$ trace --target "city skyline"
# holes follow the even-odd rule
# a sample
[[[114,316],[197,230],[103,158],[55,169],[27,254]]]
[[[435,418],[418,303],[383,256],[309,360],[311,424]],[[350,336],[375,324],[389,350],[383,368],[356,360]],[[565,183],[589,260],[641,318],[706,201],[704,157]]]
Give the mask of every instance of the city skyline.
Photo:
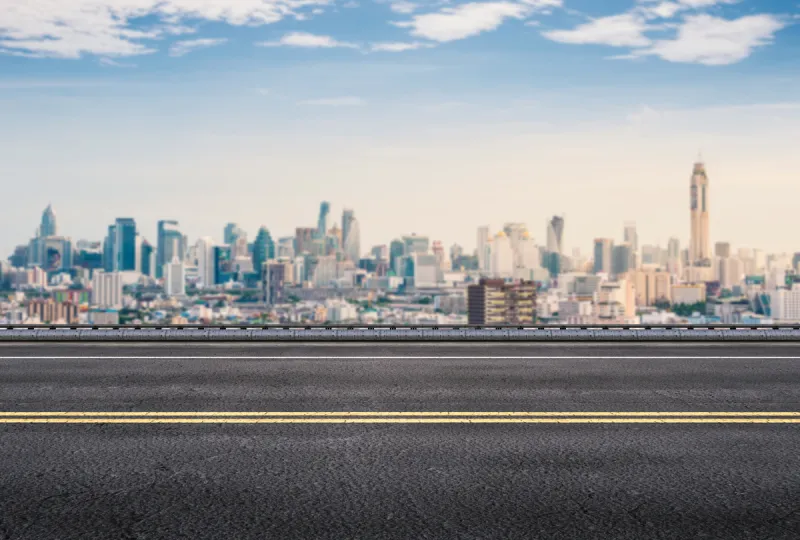
[[[136,218],[115,218],[105,237],[99,239],[90,237],[75,238],[63,231],[51,202],[46,206],[33,238],[57,237],[77,241],[99,242],[105,255],[108,271],[115,267],[125,270],[136,268],[135,255],[131,254],[123,255],[112,243],[134,249],[134,239],[152,250],[155,245],[154,275],[160,278],[162,268],[177,253],[185,252],[189,246],[201,241],[209,245],[233,245],[241,233],[252,243],[265,233],[274,247],[280,239],[295,238],[302,230],[319,237],[337,230],[340,236],[341,248],[353,262],[369,254],[373,247],[388,247],[391,242],[410,235],[420,235],[442,246],[441,240],[423,231],[408,231],[381,242],[361,244],[361,225],[353,208],[343,205],[341,209],[340,220],[331,215],[331,201],[321,201],[314,226],[298,223],[286,234],[279,233],[262,224],[254,235],[237,221],[228,221],[220,228],[220,236],[207,232],[193,237],[182,228],[180,219],[159,219],[154,239],[149,239]],[[688,242],[676,234],[668,238],[666,246],[659,242],[642,242],[636,221],[627,220],[621,223],[621,235],[596,235],[588,249],[563,243],[564,231],[569,222],[564,216],[554,215],[545,224],[544,242],[539,240],[528,222],[505,222],[499,229],[483,224],[477,226],[478,238],[474,246],[457,241],[449,243],[478,256],[479,266],[483,267],[481,251],[496,234],[511,235],[524,233],[546,252],[569,256],[578,252],[594,261],[594,272],[611,272],[611,246],[627,245],[632,253],[638,253],[643,246],[655,246],[673,251],[673,240],[685,251],[691,264],[707,267],[720,246],[765,250],[759,246],[746,246],[729,241],[715,240],[712,254],[709,228],[710,182],[702,159],[699,155],[693,166],[689,187],[688,206],[690,221]],[[122,240],[120,226],[131,230],[127,243]],[[560,263],[542,259],[542,265],[547,268]],[[598,242],[608,244],[603,250],[598,251]],[[170,246],[164,246],[165,238],[169,238]],[[773,253],[795,253],[793,250]],[[26,244],[18,242],[15,247]]]

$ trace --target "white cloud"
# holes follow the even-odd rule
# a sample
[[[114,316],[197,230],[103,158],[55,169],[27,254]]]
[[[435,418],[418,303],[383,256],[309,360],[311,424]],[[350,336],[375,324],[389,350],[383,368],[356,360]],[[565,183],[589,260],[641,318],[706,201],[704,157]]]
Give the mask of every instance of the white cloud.
[[[521,4],[504,1],[498,2],[483,2],[469,3],[450,8],[445,8],[439,12],[419,15],[414,16],[411,21],[393,23],[397,26],[411,29],[410,33],[415,36],[441,42],[445,42],[467,38],[488,31],[495,30],[508,18],[522,19],[529,11],[527,7]]]
[[[647,22],[640,16],[630,13],[610,16],[596,19],[578,26],[571,30],[556,30],[543,32],[543,36],[551,40],[563,43],[576,44],[597,44],[621,47],[640,47],[649,45],[652,41],[643,34],[650,28]]]
[[[377,52],[400,52],[432,47],[434,45],[422,42],[381,42],[379,43],[374,43],[370,45],[370,50]]]
[[[256,44],[260,46],[271,47],[287,46],[291,47],[314,48],[358,48],[358,45],[346,42],[341,42],[329,36],[319,35],[303,32],[295,32],[284,35],[280,40],[272,42],[261,42]]]
[[[357,106],[362,105],[365,103],[361,98],[349,96],[351,97],[343,97],[325,98],[304,100],[296,102],[299,105],[331,106]]]
[[[78,58],[86,54],[110,57],[129,56],[153,53],[155,49],[146,42],[166,35],[188,33],[191,27],[182,25],[182,21],[202,20],[224,22],[233,25],[262,25],[276,22],[286,17],[298,15],[302,7],[328,4],[329,0],[46,0],[1,0],[0,5],[0,53],[47,57]],[[131,21],[152,15],[161,23],[147,29],[135,29]]]
[[[671,18],[684,9],[684,6],[675,2],[661,2],[652,7],[643,9],[642,11],[646,16],[660,18]]]
[[[120,62],[109,58],[102,57],[97,61],[100,65],[108,67],[135,67],[135,64],[125,63]]]
[[[179,57],[198,49],[211,47],[225,43],[228,39],[220,38],[206,38],[204,39],[199,39],[179,41],[174,43],[170,48],[169,55],[173,57]]]
[[[390,8],[393,12],[403,14],[409,14],[415,11],[419,7],[415,3],[404,0],[399,0],[390,3]]]
[[[637,52],[638,55],[654,55],[671,62],[686,63],[697,63],[707,65],[725,65],[738,62],[750,56],[754,49],[771,43],[775,33],[786,26],[785,22],[774,16],[765,14],[746,16],[731,20],[711,16],[707,14],[698,14],[686,18],[680,26],[674,39],[656,41],[651,47]]]

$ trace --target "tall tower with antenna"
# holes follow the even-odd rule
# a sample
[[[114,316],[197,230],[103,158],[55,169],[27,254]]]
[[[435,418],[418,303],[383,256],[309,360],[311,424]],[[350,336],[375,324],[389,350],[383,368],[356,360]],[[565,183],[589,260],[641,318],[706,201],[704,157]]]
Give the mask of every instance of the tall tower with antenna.
[[[691,222],[689,256],[691,266],[705,266],[709,264],[711,259],[709,231],[709,183],[702,157],[698,155],[698,160],[694,165],[690,186],[690,210]]]

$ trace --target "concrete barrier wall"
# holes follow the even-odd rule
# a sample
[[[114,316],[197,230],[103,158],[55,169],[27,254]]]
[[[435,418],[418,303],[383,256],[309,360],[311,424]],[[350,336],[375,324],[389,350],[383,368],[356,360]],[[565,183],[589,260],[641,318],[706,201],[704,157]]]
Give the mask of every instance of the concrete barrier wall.
[[[731,329],[709,328],[616,328],[610,329],[574,328],[447,328],[434,329],[430,328],[267,328],[112,328],[16,328],[0,327],[0,342],[40,342],[55,341],[72,342],[76,341],[87,342],[115,341],[126,342],[213,341],[414,341],[422,342],[491,341],[667,341],[800,341],[800,329],[788,328],[743,328]]]

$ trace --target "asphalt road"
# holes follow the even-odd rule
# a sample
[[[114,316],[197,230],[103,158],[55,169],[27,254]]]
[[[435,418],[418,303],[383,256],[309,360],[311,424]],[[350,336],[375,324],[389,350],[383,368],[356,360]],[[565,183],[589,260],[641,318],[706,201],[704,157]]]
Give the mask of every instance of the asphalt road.
[[[0,538],[238,538],[570,538],[800,538],[800,417],[777,414],[800,412],[800,345],[738,344],[713,345],[647,344],[418,345],[88,344],[0,345]],[[463,420],[463,413],[478,411],[483,421]],[[145,412],[173,415],[150,417],[122,415]],[[509,410],[529,416],[488,415]],[[238,413],[237,417],[209,416],[210,412]],[[708,413],[744,413],[748,416],[702,415]],[[279,419],[254,413],[278,411]],[[53,412],[94,413],[64,417]],[[374,413],[343,418],[343,412]],[[436,418],[410,414],[438,412]],[[609,412],[625,413],[623,423]]]

